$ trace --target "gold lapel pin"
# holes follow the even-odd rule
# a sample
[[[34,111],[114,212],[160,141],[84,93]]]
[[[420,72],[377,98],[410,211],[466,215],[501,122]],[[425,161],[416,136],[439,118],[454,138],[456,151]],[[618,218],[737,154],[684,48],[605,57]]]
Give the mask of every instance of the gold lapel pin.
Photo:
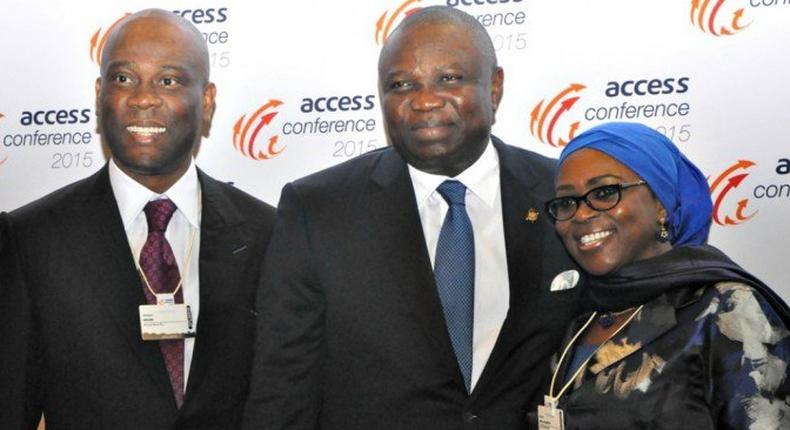
[[[539,214],[538,210],[534,208],[530,208],[527,212],[525,217],[525,221],[527,221],[531,223],[535,223],[538,220]]]

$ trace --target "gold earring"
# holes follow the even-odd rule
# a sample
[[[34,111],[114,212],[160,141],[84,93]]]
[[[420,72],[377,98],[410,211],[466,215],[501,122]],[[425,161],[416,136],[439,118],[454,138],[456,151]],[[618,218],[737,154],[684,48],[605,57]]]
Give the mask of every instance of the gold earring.
[[[656,240],[661,243],[667,243],[670,239],[670,233],[666,225],[666,220],[662,216],[658,222],[659,227],[656,233]]]

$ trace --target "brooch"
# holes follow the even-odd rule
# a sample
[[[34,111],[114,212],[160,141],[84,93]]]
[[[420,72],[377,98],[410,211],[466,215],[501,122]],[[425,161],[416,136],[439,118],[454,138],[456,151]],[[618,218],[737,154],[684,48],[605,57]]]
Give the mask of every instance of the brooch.
[[[530,208],[527,212],[525,216],[525,221],[532,223],[536,222],[538,220],[539,214],[538,210],[534,208]]]

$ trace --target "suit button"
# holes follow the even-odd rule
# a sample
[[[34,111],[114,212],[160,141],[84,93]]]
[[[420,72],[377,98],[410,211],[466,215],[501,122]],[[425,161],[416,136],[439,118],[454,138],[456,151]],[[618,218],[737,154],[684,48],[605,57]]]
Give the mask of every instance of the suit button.
[[[477,415],[471,412],[464,412],[463,417],[464,422],[466,423],[470,423],[477,419],[478,417]]]

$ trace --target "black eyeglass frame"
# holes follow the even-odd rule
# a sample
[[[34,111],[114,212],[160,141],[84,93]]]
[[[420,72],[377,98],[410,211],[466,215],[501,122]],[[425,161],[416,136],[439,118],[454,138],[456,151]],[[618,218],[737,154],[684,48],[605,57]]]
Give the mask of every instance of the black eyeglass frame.
[[[546,202],[545,207],[548,214],[555,221],[567,221],[574,217],[580,206],[582,201],[590,208],[597,211],[602,212],[612,209],[618,205],[622,199],[622,191],[626,189],[647,184],[643,179],[635,182],[614,184],[608,184],[593,188],[581,196],[567,196],[557,197]],[[617,199],[612,205],[605,208],[596,207],[590,200],[589,196],[594,193],[607,188],[614,188],[617,192]],[[575,203],[575,209],[570,216],[563,218],[558,218],[552,209],[554,202],[562,201],[572,199]]]

